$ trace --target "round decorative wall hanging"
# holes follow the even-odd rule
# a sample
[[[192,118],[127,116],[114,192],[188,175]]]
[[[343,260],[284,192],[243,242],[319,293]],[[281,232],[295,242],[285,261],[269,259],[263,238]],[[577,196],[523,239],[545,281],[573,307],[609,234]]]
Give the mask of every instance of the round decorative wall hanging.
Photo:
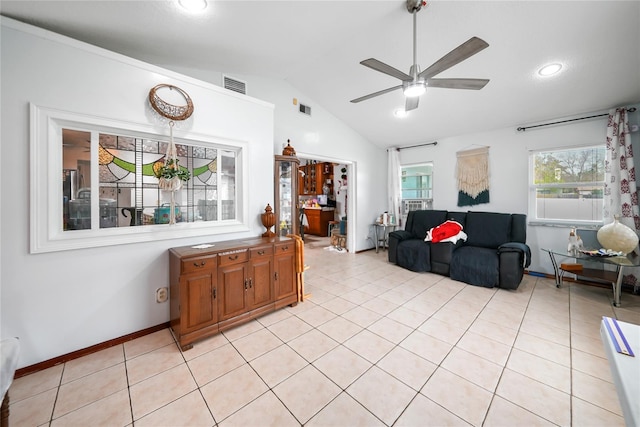
[[[194,109],[193,102],[187,93],[183,90],[175,86],[168,84],[158,84],[150,90],[148,98],[150,104],[155,111],[162,116],[170,120],[169,122],[170,138],[163,164],[156,169],[154,166],[154,172],[159,181],[158,185],[161,190],[169,191],[171,195],[169,217],[169,224],[172,225],[176,223],[176,214],[175,197],[174,193],[182,188],[184,183],[190,179],[190,173],[188,169],[179,165],[179,161],[173,135],[174,121],[180,121],[185,120],[190,117]],[[185,99],[186,105],[174,105],[161,98],[158,92],[162,89],[174,90]]]
[[[152,88],[149,93],[149,102],[152,107],[157,113],[166,118],[173,120],[185,120],[190,117],[193,112],[194,108],[193,102],[187,93],[178,87],[168,84],[159,84]],[[158,93],[162,88],[166,88],[170,90],[176,90],[184,99],[187,105],[174,105],[162,99]]]

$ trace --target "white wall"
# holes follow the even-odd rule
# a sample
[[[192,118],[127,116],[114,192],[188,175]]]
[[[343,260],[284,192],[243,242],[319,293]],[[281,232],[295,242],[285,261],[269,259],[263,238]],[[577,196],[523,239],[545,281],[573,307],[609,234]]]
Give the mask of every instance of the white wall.
[[[350,164],[349,173],[355,175],[355,180],[349,175],[348,199],[349,207],[348,211],[349,231],[355,226],[355,235],[350,235],[355,241],[349,241],[347,247],[351,250],[360,251],[374,247],[372,241],[368,238],[371,225],[378,214],[387,210],[386,199],[387,165],[386,150],[372,144],[353,130],[306,96],[284,81],[254,76],[246,76],[234,74],[231,77],[247,82],[247,94],[265,100],[275,105],[275,132],[273,144],[275,152],[280,154],[284,145],[290,140],[297,153],[305,158],[345,161]],[[216,84],[221,84],[222,73],[173,67],[177,71]],[[299,106],[292,103],[294,98],[306,105],[312,106],[312,116],[307,116],[299,112]]]
[[[402,165],[434,161],[433,181],[434,208],[455,211],[485,211],[528,214],[528,195],[529,151],[534,150],[597,144],[604,144],[606,137],[606,117],[526,130],[522,132],[516,131],[517,126],[481,133],[439,139],[437,145],[401,150],[400,161]],[[490,190],[490,203],[473,206],[457,207],[458,192],[455,175],[456,151],[480,147],[489,146]],[[548,256],[540,249],[544,247],[563,247],[568,243],[569,227],[527,226],[527,242],[532,252],[532,263],[529,270],[547,273],[554,273]],[[640,166],[640,132],[632,133],[632,141],[636,155],[636,165]],[[630,114],[630,123],[640,124],[640,111]],[[584,117],[592,114],[584,114],[577,117]]]
[[[2,136],[0,230],[1,236],[1,337],[18,336],[21,342],[20,368],[169,321],[169,305],[155,303],[155,288],[168,285],[168,247],[259,235],[263,230],[258,217],[265,205],[273,200],[274,110],[271,104],[227,91],[210,84],[61,37],[2,18],[1,49],[1,102]],[[189,137],[189,132],[248,141],[248,167],[252,178],[245,186],[249,192],[250,232],[158,241],[99,248],[29,255],[29,103],[69,111],[135,123],[151,123],[147,101],[148,91],[159,82],[175,84],[188,92],[196,105],[190,127],[176,132],[177,136]],[[158,124],[158,134],[166,135],[167,130]]]

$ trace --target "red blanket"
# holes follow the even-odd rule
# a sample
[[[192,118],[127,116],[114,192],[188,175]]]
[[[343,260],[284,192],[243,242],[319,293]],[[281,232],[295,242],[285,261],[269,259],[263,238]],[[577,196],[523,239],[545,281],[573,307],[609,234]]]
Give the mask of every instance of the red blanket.
[[[462,239],[466,241],[467,236],[462,230],[463,228],[461,224],[452,220],[448,220],[438,226],[433,228],[427,232],[427,237],[426,235],[425,241],[429,241],[436,243],[443,241],[452,241],[454,244],[457,240]]]

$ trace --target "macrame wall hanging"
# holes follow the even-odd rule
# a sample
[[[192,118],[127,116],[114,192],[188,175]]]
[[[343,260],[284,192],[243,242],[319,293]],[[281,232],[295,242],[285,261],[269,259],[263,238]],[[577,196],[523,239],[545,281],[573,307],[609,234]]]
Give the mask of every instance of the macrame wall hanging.
[[[182,188],[183,182],[187,182],[190,178],[190,173],[187,168],[179,165],[179,161],[177,157],[177,150],[174,142],[173,133],[174,121],[186,120],[193,113],[194,107],[191,99],[185,91],[175,86],[167,84],[159,84],[150,90],[148,98],[150,104],[155,111],[162,116],[170,120],[168,124],[169,128],[170,139],[165,156],[164,164],[154,169],[154,173],[159,180],[159,189],[171,192],[169,220],[169,224],[175,224],[176,219],[175,192]],[[174,91],[186,101],[186,105],[174,105],[162,99],[158,93],[159,89],[167,89],[170,91]]]
[[[490,202],[489,192],[489,147],[482,147],[476,149],[466,150],[457,152],[456,174],[458,189],[458,206],[471,206]]]

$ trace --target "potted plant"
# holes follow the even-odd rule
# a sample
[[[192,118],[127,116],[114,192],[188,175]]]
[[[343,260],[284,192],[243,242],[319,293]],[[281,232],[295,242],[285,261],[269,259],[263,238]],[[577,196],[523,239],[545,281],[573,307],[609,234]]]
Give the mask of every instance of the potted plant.
[[[159,180],[159,187],[163,190],[175,191],[181,188],[183,182],[187,182],[190,178],[190,172],[186,168],[179,166],[179,160],[170,158],[167,162],[159,167],[155,171],[155,175]]]

